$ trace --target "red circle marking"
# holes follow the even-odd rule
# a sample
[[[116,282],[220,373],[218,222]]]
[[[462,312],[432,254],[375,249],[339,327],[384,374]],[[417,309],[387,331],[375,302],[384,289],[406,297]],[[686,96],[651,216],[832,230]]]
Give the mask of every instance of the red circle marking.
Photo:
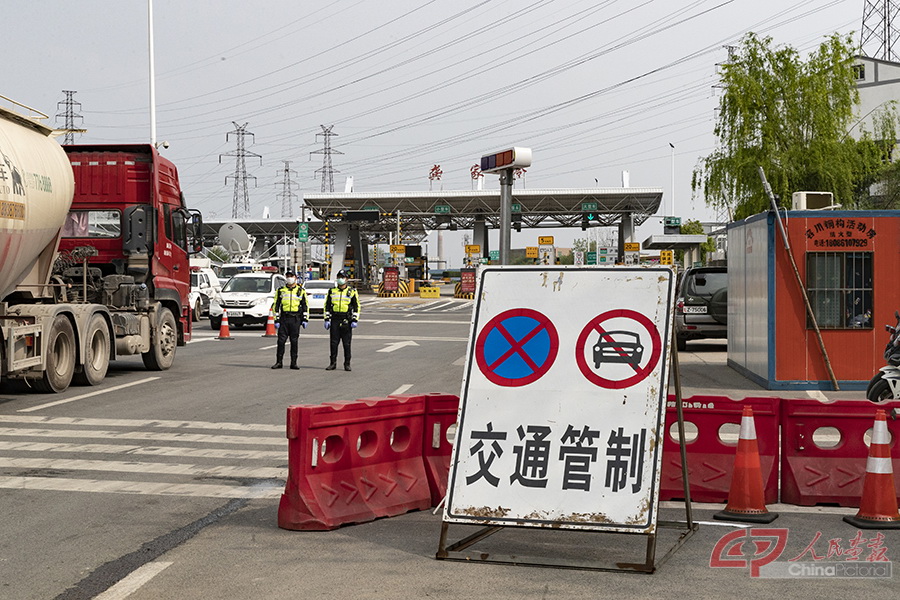
[[[609,389],[621,389],[629,387],[638,383],[647,377],[659,361],[662,350],[661,338],[655,324],[645,315],[629,309],[615,309],[601,314],[589,321],[579,335],[575,348],[575,356],[579,369],[588,380],[598,386]],[[585,359],[585,349],[588,338],[592,333],[604,331],[599,326],[603,322],[616,317],[621,317],[635,320],[647,330],[651,338],[651,353],[647,364],[643,367],[634,367],[635,375],[621,380],[607,379],[595,373]]]
[[[558,333],[549,318],[537,311],[525,308],[518,308],[505,311],[492,318],[481,330],[476,340],[475,353],[477,363],[481,371],[489,381],[497,385],[508,387],[516,387],[526,385],[535,381],[545,374],[553,364],[558,353],[559,343]],[[526,355],[522,348],[529,340],[545,329],[549,337],[549,350],[546,358],[541,365],[531,363],[532,373],[521,378],[511,379],[497,374],[492,368],[503,363],[506,359],[496,361],[489,366],[485,357],[485,346],[487,338],[494,330],[498,328],[510,344],[510,349],[506,354],[518,353],[523,359]],[[507,319],[520,316],[534,319],[538,323],[529,333],[517,342],[511,339],[501,324]]]

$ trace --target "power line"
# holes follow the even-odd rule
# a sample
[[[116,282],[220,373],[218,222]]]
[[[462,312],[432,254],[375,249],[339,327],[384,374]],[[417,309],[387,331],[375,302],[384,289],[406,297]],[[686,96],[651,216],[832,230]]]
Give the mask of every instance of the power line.
[[[247,151],[245,147],[245,137],[249,135],[255,137],[253,133],[246,131],[247,123],[240,125],[233,121],[235,130],[226,134],[226,142],[233,133],[236,137],[236,151],[218,155],[220,164],[223,156],[235,157],[236,161],[234,174],[226,176],[226,186],[230,176],[234,181],[234,191],[232,213],[232,218],[250,218],[249,196],[247,183],[247,179],[253,179],[256,186],[256,177],[246,174],[246,156],[258,157],[262,166],[262,156],[253,152]]]

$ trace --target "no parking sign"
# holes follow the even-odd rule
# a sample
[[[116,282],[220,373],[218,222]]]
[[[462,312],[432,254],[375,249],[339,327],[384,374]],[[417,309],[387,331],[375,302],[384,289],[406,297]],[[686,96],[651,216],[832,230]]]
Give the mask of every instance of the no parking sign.
[[[446,522],[584,529],[641,533],[656,531],[658,494],[674,290],[673,271],[660,267],[536,267],[486,267],[480,271],[460,404],[459,422],[444,514]]]

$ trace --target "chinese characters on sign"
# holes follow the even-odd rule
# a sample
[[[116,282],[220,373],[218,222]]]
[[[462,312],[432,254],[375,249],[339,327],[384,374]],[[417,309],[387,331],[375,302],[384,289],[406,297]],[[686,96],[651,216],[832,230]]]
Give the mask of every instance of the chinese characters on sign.
[[[834,249],[843,249],[866,248],[870,246],[877,234],[874,228],[860,220],[849,218],[828,218],[812,224],[805,232],[805,236],[813,248]]]
[[[384,267],[383,276],[383,289],[387,292],[397,292],[399,289],[399,267]]]

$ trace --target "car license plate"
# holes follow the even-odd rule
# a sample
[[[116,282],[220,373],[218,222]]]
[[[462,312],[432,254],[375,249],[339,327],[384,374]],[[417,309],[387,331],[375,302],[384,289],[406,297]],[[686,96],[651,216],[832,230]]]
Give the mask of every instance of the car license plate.
[[[325,294],[314,294],[312,295],[313,299],[323,299],[325,298]]]
[[[701,306],[684,306],[682,311],[686,314],[707,314],[707,306],[703,305]]]
[[[231,317],[240,317],[244,316],[244,311],[238,310],[229,310],[231,309],[227,310],[227,314]]]

